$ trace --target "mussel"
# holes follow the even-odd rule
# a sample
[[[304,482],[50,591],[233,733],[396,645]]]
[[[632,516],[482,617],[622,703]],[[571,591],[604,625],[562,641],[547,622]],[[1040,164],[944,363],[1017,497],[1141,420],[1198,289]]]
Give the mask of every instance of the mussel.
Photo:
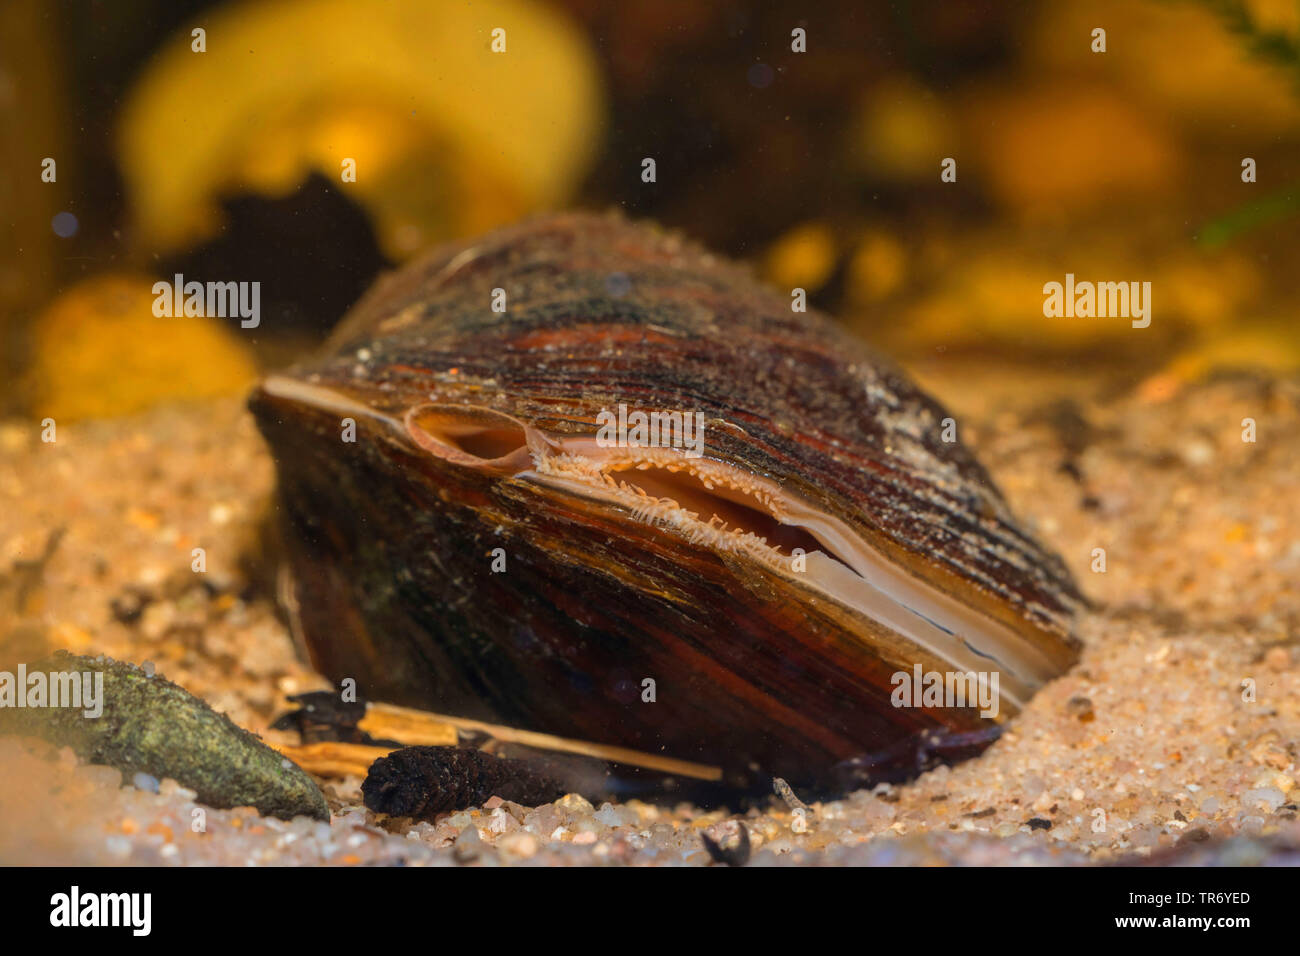
[[[372,698],[815,784],[838,765],[872,754],[906,755],[927,733],[979,740],[1076,659],[1072,621],[1083,601],[1063,564],[1019,525],[982,466],[946,430],[948,413],[891,364],[820,316],[671,232],[611,215],[571,213],[545,217],[434,251],[379,282],[340,324],[321,355],[263,381],[249,402],[275,459],[297,621],[316,667],[334,681],[351,677]],[[974,676],[997,692],[993,708],[940,695],[899,702],[902,683],[931,674]],[[704,424],[696,447],[641,430],[625,440],[607,440],[610,422],[643,422],[636,414]]]

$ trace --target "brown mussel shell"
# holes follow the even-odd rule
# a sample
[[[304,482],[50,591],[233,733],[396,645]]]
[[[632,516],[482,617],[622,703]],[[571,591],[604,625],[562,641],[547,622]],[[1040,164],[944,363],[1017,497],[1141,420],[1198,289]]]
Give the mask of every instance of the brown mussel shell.
[[[986,473],[965,448],[941,435],[947,413],[894,366],[817,314],[792,311],[790,299],[671,233],[614,217],[563,213],[437,250],[380,282],[340,325],[322,356],[265,381],[250,402],[276,460],[298,622],[316,666],[333,680],[352,678],[372,698],[815,784],[840,762],[878,753],[905,754],[926,732],[975,735],[1002,720],[1076,658],[1070,620],[1083,601],[1061,562],[1020,527]],[[619,407],[703,413],[703,457],[683,461],[678,452],[594,451],[600,415]],[[1002,705],[995,720],[971,706],[896,707],[891,695],[899,672],[966,671],[980,665],[1001,673]],[[795,547],[811,555],[809,570],[795,570]]]

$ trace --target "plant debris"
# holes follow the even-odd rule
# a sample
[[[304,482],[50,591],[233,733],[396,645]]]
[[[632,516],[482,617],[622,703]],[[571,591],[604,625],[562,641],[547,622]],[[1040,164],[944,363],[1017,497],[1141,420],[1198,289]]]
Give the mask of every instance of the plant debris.
[[[744,866],[749,860],[752,852],[752,847],[747,826],[736,820],[737,833],[733,841],[724,842],[713,838],[706,832],[701,832],[701,839],[709,855],[714,862],[736,867]]]
[[[493,796],[529,806],[549,802],[564,794],[566,788],[530,762],[498,757],[477,749],[441,746],[418,746],[401,749],[375,761],[362,787],[365,805],[373,811],[395,816],[432,819],[438,813],[461,810],[482,805]]]
[[[773,788],[775,793],[782,798],[782,799],[792,811],[796,810],[809,811],[808,806],[800,800],[786,781],[779,777],[773,778]]]

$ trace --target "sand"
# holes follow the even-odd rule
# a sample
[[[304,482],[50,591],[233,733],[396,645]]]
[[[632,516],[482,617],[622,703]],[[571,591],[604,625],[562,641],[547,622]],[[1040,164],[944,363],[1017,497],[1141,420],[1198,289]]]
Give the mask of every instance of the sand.
[[[1158,377],[1116,394],[1095,387],[1045,399],[1040,389],[993,395],[979,376],[928,372],[958,415],[959,426],[1020,515],[1060,552],[1097,608],[1078,623],[1085,650],[1078,666],[1038,694],[1001,739],[977,759],[818,804],[801,818],[779,799],[744,814],[646,803],[594,806],[576,795],[535,809],[502,802],[424,822],[378,818],[360,805],[359,778],[322,781],[334,812],[332,823],[264,819],[251,809],[206,809],[174,781],[135,780],[29,741],[0,737],[0,863],[108,863],[709,864],[701,831],[730,846],[739,819],[749,830],[752,863],[1094,863],[1116,861],[1294,862],[1300,852],[1297,751],[1300,719],[1300,382],[1240,376],[1191,385]],[[274,562],[252,560],[273,482],[272,466],[249,418],[236,401],[157,409],[126,420],[59,424],[56,443],[42,443],[32,421],[0,423],[0,668],[61,648],[145,662],[273,743],[297,743],[295,736],[267,729],[290,694],[329,686],[299,656],[274,607]],[[1241,440],[1246,418],[1256,422],[1256,442]],[[202,548],[207,572],[193,572],[194,548]]]

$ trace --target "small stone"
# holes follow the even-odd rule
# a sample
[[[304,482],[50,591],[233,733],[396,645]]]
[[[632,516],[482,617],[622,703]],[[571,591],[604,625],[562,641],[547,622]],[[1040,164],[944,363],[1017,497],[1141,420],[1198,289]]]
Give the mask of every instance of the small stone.
[[[542,837],[548,836],[557,828],[561,826],[562,822],[559,811],[550,803],[537,808],[525,816],[523,821],[525,829],[537,836]]]
[[[1285,795],[1278,789],[1274,787],[1261,787],[1248,790],[1243,794],[1242,801],[1244,805],[1253,809],[1261,806],[1266,807],[1269,812],[1275,812],[1285,801]]]
[[[522,824],[531,811],[530,808],[507,800],[502,803],[501,807],[517,821]]]
[[[459,863],[467,863],[476,860],[485,848],[475,825],[470,825],[465,828],[456,839],[453,850],[453,856]]]
[[[143,772],[136,772],[132,778],[132,785],[138,789],[157,794],[160,789],[160,781],[155,777]]]
[[[588,816],[594,812],[594,807],[588,800],[576,793],[569,793],[559,799],[555,804],[559,809],[575,815]]]
[[[1075,695],[1068,700],[1066,706],[1067,713],[1082,722],[1091,722],[1095,716],[1092,699],[1081,695]]]
[[[514,831],[520,828],[519,822],[502,807],[498,806],[489,816],[485,827],[489,833],[498,834]]]
[[[608,803],[604,803],[594,816],[595,820],[605,826],[613,828],[633,824],[639,821],[637,815],[632,809],[615,807]]]
[[[531,834],[523,832],[515,832],[503,836],[496,844],[499,851],[506,856],[519,859],[529,859],[537,853],[539,846],[537,839]]]
[[[185,790],[173,779],[168,777],[162,779],[160,783],[159,793],[164,796],[172,796]]]

